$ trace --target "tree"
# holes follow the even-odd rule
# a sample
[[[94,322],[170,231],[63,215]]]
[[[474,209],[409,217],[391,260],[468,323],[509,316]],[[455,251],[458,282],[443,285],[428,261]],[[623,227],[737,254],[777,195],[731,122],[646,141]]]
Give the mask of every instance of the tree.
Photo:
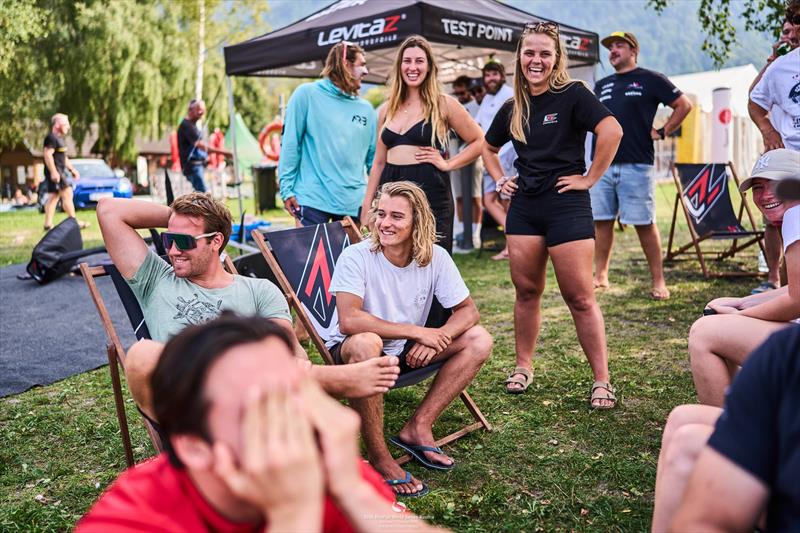
[[[701,0],[698,10],[698,17],[704,29],[708,32],[702,46],[703,50],[711,57],[718,68],[722,66],[731,55],[731,50],[736,41],[736,30],[732,22],[731,0]],[[743,18],[745,23],[745,29],[749,31],[770,32],[777,38],[780,33],[780,26],[785,15],[786,5],[783,0],[742,0],[744,4]],[[648,0],[648,5],[660,14],[673,0]]]

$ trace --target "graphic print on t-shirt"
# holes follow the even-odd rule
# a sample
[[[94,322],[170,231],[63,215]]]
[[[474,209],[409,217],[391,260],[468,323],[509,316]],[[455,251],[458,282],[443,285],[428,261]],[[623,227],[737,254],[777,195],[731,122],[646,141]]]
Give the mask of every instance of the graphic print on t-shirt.
[[[196,325],[204,323],[213,319],[219,315],[222,304],[222,299],[217,300],[216,306],[206,301],[201,300],[196,292],[191,300],[187,300],[182,297],[178,296],[178,301],[175,305],[177,312],[172,318],[188,325]]]
[[[796,104],[800,104],[800,83],[796,83],[790,91],[788,97],[790,100]]]

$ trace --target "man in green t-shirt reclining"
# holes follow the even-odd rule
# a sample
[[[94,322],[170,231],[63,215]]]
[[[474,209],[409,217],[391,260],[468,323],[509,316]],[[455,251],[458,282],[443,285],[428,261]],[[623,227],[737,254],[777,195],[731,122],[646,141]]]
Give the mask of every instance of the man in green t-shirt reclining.
[[[305,352],[295,338],[287,302],[277,287],[271,281],[229,274],[223,267],[219,257],[230,237],[232,226],[230,211],[223,204],[202,193],[192,193],[177,198],[170,207],[139,200],[104,198],[97,205],[97,214],[106,247],[116,267],[131,287],[141,306],[152,340],[142,340],[134,344],[127,352],[125,372],[131,394],[144,414],[154,418],[149,380],[166,341],[186,326],[205,322],[216,317],[225,309],[247,316],[256,316],[275,321],[287,331],[293,340],[295,355],[327,392],[335,397],[358,398],[385,392],[394,384],[399,373],[398,357],[375,358],[355,365],[327,366],[311,365]],[[137,230],[163,227],[170,265],[149,249]]]

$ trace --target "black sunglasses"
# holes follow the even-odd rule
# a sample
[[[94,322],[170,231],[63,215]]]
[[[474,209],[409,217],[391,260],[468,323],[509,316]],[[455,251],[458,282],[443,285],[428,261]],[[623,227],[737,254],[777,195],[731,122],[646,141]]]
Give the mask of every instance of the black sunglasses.
[[[165,250],[169,251],[174,243],[178,250],[184,251],[194,249],[197,247],[197,239],[211,237],[219,233],[215,231],[195,236],[183,233],[167,232],[162,233],[161,237]]]
[[[554,31],[557,33],[559,28],[557,23],[552,22],[530,22],[525,24],[524,30],[531,30],[534,32],[541,32]]]

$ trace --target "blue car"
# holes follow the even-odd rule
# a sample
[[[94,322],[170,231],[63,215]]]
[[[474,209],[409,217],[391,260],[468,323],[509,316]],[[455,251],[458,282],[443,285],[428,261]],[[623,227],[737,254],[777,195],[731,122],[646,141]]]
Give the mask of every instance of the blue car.
[[[130,198],[134,195],[131,183],[127,178],[118,176],[102,159],[71,159],[72,163],[80,174],[80,180],[73,181],[74,193],[74,204],[76,208],[94,207],[100,199],[105,197]]]

